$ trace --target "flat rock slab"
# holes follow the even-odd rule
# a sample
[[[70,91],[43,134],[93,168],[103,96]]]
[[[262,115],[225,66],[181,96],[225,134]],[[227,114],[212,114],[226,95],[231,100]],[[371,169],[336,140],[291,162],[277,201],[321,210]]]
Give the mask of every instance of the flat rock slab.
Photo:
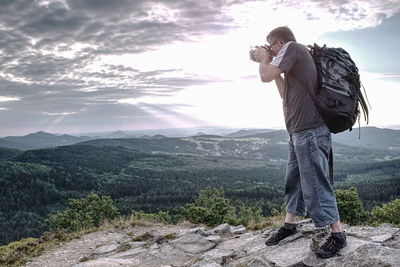
[[[180,249],[186,252],[194,254],[197,254],[208,251],[216,246],[216,243],[209,240],[205,237],[199,234],[187,234],[171,242],[171,244],[175,247]]]
[[[231,227],[231,233],[234,235],[238,235],[243,234],[247,232],[247,229],[242,225],[240,225],[236,227]]]
[[[123,259],[104,258],[101,258],[87,262],[82,263],[74,265],[72,266],[79,267],[102,267],[106,266],[109,267],[113,267],[128,266],[134,264],[132,261],[133,260]]]
[[[400,229],[389,225],[384,225],[380,227],[346,227],[348,245],[339,252],[337,256],[327,259],[322,259],[316,256],[315,251],[323,243],[328,235],[326,229],[316,229],[310,221],[303,221],[296,224],[300,231],[295,235],[289,237],[274,246],[266,246],[265,242],[275,231],[248,231],[241,226],[235,227],[224,224],[208,231],[201,227],[164,226],[146,227],[135,227],[128,229],[116,230],[111,233],[104,231],[89,234],[58,247],[27,263],[26,266],[54,267],[65,266],[91,267],[104,266],[170,266],[214,267],[221,266],[273,267],[282,266],[349,266],[353,267],[362,266],[400,266]],[[135,237],[145,237],[149,237],[146,241],[134,242]],[[173,239],[167,239],[166,235],[177,237]]]
[[[266,252],[264,252],[263,256],[267,261],[272,263],[277,266],[290,266],[301,263],[304,258],[307,257],[310,251],[310,245],[311,241],[305,238],[301,238],[289,243],[287,243],[281,246],[276,246],[271,249],[268,248]]]
[[[381,243],[389,241],[395,238],[398,233],[399,235],[400,231],[399,228],[392,227],[385,225],[382,227],[353,227],[348,231],[348,235],[351,235],[368,239],[369,240],[375,242],[379,242]]]
[[[95,249],[94,254],[103,254],[111,252],[117,249],[119,246],[118,242],[114,241],[109,244],[106,244]]]
[[[234,238],[226,238],[222,240],[224,241],[220,243],[217,247],[218,249],[229,250],[234,251],[232,250],[244,249],[249,248],[251,243],[255,241],[254,240],[258,238],[257,236],[244,236],[246,237]]]
[[[371,244],[373,243],[361,246],[355,251],[353,253],[349,254],[342,258],[340,258],[335,261],[331,261],[324,266],[357,266],[364,267],[387,266],[399,266],[400,262],[400,254],[398,250],[383,246],[379,244]]]
[[[213,260],[205,260],[198,262],[190,266],[193,267],[220,267],[221,265],[217,263]]]

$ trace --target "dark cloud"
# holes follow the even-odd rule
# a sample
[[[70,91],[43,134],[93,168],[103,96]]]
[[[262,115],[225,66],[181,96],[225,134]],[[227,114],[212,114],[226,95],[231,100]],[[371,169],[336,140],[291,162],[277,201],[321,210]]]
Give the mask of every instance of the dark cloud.
[[[178,40],[184,40],[190,36],[213,32],[222,32],[231,26],[231,19],[223,16],[221,10],[226,1],[143,1],[138,0],[132,1],[100,1],[96,0],[90,1],[72,0],[63,2],[58,0],[47,5],[39,5],[40,1],[18,0],[3,3],[0,23],[8,28],[13,32],[18,32],[30,38],[38,39],[34,48],[38,49],[61,44],[70,44],[76,42],[95,44],[100,48],[95,52],[104,53],[133,52],[141,52],[152,47]],[[174,19],[162,14],[150,16],[155,5],[163,5],[176,11]]]
[[[144,111],[150,107],[141,108],[132,106],[121,108],[117,100],[152,95],[169,95],[188,86],[206,84],[217,80],[213,77],[204,77],[178,69],[166,69],[161,67],[152,71],[118,65],[97,64],[102,56],[114,55],[135,54],[156,50],[164,45],[181,41],[191,41],[204,35],[224,33],[237,27],[232,18],[227,15],[225,11],[229,6],[243,3],[245,0],[109,0],[1,0],[0,5],[0,96],[18,98],[18,101],[0,102],[1,123],[13,131],[12,125],[33,125],[37,119],[38,127],[55,117],[42,114],[54,114],[69,113],[65,121],[77,123],[82,116],[87,116],[86,124],[90,127],[90,120],[100,120],[95,115],[112,120],[116,116],[133,117],[137,114],[151,116]],[[338,1],[331,1],[325,8],[332,7],[333,12],[340,12]],[[289,5],[298,3],[294,1],[279,1]],[[308,13],[308,18],[319,18],[316,14]],[[166,114],[173,107],[163,106]],[[349,14],[355,10],[341,10],[345,14]],[[90,68],[96,65],[100,68]],[[381,19],[386,15],[382,14]]]
[[[229,27],[220,17],[220,10],[224,3],[216,1],[207,1],[199,3],[195,1],[94,1],[73,0],[69,1],[52,1],[46,5],[43,1],[18,0],[14,1],[2,1],[0,12],[0,65],[3,78],[0,82],[1,96],[17,97],[21,101],[2,102],[0,107],[16,114],[29,112],[36,114],[47,112],[79,112],[91,105],[106,105],[125,98],[139,97],[145,95],[168,95],[187,86],[210,83],[209,79],[197,77],[189,74],[182,77],[162,77],[163,74],[176,70],[163,69],[151,71],[143,71],[119,65],[104,65],[101,71],[90,70],[86,67],[93,63],[99,56],[142,52],[155,49],[161,45],[176,41],[189,39],[193,36],[211,32],[223,31]],[[176,10],[176,18],[170,21],[150,16],[151,10],[157,3]],[[72,52],[72,46],[77,43],[87,45],[72,57],[63,57],[61,53]]]
[[[0,64],[3,74],[9,74],[16,78],[21,78],[30,82],[43,84],[50,82],[63,84],[68,74],[74,74],[75,84],[84,83],[86,77],[110,78],[131,75],[133,71],[126,69],[110,69],[111,73],[91,73],[84,69],[98,56],[131,53],[138,53],[155,49],[160,46],[172,42],[189,39],[193,36],[213,32],[222,32],[228,29],[230,20],[221,16],[221,10],[226,1],[136,1],[122,0],[113,1],[101,0],[85,0],[51,1],[46,4],[42,1],[20,0],[1,2],[0,21],[0,43],[2,51],[0,58]],[[170,20],[162,14],[166,20],[151,15],[154,5],[163,5],[175,11],[176,17]],[[81,50],[72,58],[61,57],[59,53],[71,51],[71,47],[76,43],[83,44],[87,47]],[[180,81],[176,78],[180,87],[186,82],[193,83],[192,79],[184,79]],[[148,80],[153,77],[142,72],[141,76],[150,76]],[[160,80],[162,86],[166,80]],[[164,84],[170,85],[171,80]]]

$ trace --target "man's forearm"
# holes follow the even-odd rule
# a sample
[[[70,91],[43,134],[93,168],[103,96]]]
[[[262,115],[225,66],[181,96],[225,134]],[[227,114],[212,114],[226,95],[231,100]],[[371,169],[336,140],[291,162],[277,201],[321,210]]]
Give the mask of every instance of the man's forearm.
[[[261,61],[259,67],[259,71],[260,77],[262,82],[270,82],[279,76],[283,72],[281,69],[270,64],[269,64],[267,60],[263,60],[265,61]]]
[[[281,75],[280,75],[278,76],[274,79],[274,80],[278,89],[280,95],[282,99],[284,98],[285,82]]]

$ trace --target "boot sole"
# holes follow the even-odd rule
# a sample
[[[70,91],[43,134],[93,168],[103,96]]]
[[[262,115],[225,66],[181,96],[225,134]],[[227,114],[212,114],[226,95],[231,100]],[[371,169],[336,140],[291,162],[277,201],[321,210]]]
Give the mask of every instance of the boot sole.
[[[316,254],[320,257],[326,259],[326,258],[330,258],[336,256],[338,251],[336,253],[327,255],[320,254],[317,252]],[[340,249],[341,249],[347,246],[347,241],[339,248]]]

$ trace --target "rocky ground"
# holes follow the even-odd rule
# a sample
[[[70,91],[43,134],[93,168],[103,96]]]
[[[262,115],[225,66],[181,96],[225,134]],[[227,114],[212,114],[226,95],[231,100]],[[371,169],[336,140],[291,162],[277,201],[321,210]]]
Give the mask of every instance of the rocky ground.
[[[58,266],[77,266],[81,267],[112,266],[186,266],[196,267],[203,266],[209,267],[226,266],[248,267],[276,266],[400,266],[400,229],[387,224],[376,227],[345,227],[348,243],[347,247],[343,248],[338,256],[328,259],[320,259],[315,254],[316,249],[323,243],[329,233],[324,229],[315,229],[310,220],[297,222],[300,232],[282,241],[276,246],[267,247],[264,242],[276,230],[258,231],[248,231],[243,226],[235,227],[225,224],[208,230],[203,227],[183,226],[166,226],[134,227],[122,230],[102,231],[91,233],[56,247],[31,260],[25,266],[38,266],[43,267]]]

